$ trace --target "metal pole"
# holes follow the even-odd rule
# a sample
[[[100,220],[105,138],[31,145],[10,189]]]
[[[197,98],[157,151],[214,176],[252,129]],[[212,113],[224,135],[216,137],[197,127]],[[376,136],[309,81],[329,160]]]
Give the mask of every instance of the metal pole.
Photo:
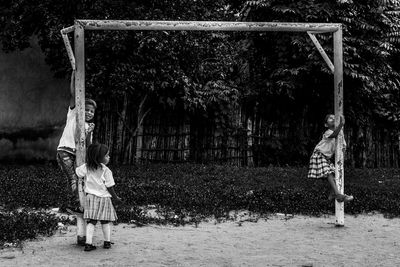
[[[85,80],[85,69],[84,46],[84,29],[79,23],[75,22],[75,30],[74,34],[75,40],[75,58],[76,62],[75,83],[75,100],[77,116],[76,121],[77,121],[76,128],[77,143],[76,144],[76,161],[77,167],[85,163],[85,156],[86,152],[85,143]],[[81,206],[84,207],[84,194],[82,184],[82,180],[80,177],[79,181],[78,186],[79,197]]]
[[[194,31],[263,31],[261,32],[270,31],[307,32],[305,31],[318,32],[334,32],[338,29],[340,24],[334,23],[322,23],[274,22],[254,22],[210,21],[163,21],[141,20],[77,20],[86,30],[166,30],[170,30],[177,31],[181,30]]]
[[[340,118],[343,114],[343,59],[342,36],[342,26],[337,31],[333,33],[334,53],[334,91],[335,113],[335,126],[337,127],[340,121]],[[343,146],[343,129],[339,134],[337,138],[335,156],[335,180],[339,191],[343,194],[344,190],[344,169]],[[335,200],[335,215],[336,219],[335,222],[336,226],[344,226],[344,202],[340,203]]]
[[[327,64],[330,70],[334,73],[334,66],[332,62],[331,61],[323,48],[314,34],[310,32],[307,32],[307,33],[316,47],[318,51],[321,55]]]
[[[66,29],[62,29],[64,30],[61,30],[61,34],[66,48],[68,57],[70,61],[72,69],[75,70],[76,70],[75,61],[75,59],[73,51],[71,47],[71,46],[67,33]],[[74,26],[70,26],[72,27],[66,28],[68,29],[72,28],[72,32],[74,28]]]

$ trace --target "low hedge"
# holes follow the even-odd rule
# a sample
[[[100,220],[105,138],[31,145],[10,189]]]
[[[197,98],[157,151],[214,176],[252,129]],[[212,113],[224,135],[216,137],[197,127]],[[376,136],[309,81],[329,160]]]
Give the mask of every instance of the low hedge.
[[[157,164],[155,165],[121,166],[111,166],[116,183],[117,194],[124,199],[125,205],[118,207],[118,213],[121,221],[126,222],[132,219],[139,220],[145,220],[140,206],[155,205],[166,214],[175,214],[174,218],[195,217],[201,217],[213,215],[217,217],[225,216],[229,210],[247,209],[251,211],[263,213],[272,213],[276,212],[313,215],[330,214],[334,213],[334,203],[327,200],[329,189],[328,184],[324,181],[306,179],[307,168],[240,168],[228,166],[201,165],[191,164]],[[13,166],[9,165],[0,167],[0,203],[9,208],[23,207],[42,208],[57,207],[67,195],[65,178],[55,165],[21,166]],[[346,169],[345,176],[345,190],[356,197],[351,203],[346,204],[345,211],[350,214],[357,214],[365,212],[378,211],[392,217],[399,216],[400,193],[397,189],[400,185],[400,169]]]
[[[244,209],[263,214],[273,213],[302,214],[311,215],[334,214],[334,202],[327,200],[329,186],[325,181],[306,179],[307,168],[241,168],[226,166],[183,164],[157,164],[155,165],[121,166],[111,166],[116,183],[117,194],[124,200],[124,204],[116,208],[121,222],[129,222],[134,221],[138,224],[157,223],[170,223],[181,225],[190,222],[197,223],[207,216],[226,217],[229,211]],[[0,247],[6,242],[18,242],[28,238],[35,238],[38,234],[51,235],[57,227],[58,218],[42,210],[52,207],[58,207],[68,195],[66,188],[67,181],[56,165],[37,165],[33,166],[3,165],[0,170]],[[345,205],[345,212],[351,214],[355,214],[379,211],[389,217],[398,217],[400,213],[400,169],[345,169],[345,191],[355,196],[355,200]],[[161,218],[149,218],[143,208],[153,204],[156,208]]]
[[[329,214],[334,214],[334,201],[328,201],[329,187],[325,180],[315,180],[307,179],[307,168],[240,168],[228,166],[180,165],[175,165],[169,164],[113,168],[119,194],[131,205],[138,205],[157,204],[162,207],[166,207],[178,214],[208,216],[213,215],[217,217],[224,216],[231,210],[245,209],[261,213],[279,213],[314,215]],[[390,217],[400,216],[400,193],[397,189],[400,185],[400,169],[346,169],[345,176],[345,191],[356,196],[353,202],[346,204],[345,211],[349,214],[357,214],[378,211]]]
[[[0,247],[1,247],[8,243],[12,243],[14,245],[18,245],[23,240],[36,238],[38,235],[51,236],[57,228],[58,224],[58,219],[55,215],[45,211],[41,211],[30,209],[20,209],[9,211],[0,211]]]
[[[0,165],[0,204],[5,205],[8,209],[12,209],[22,207],[41,208],[58,207],[68,194],[67,187],[66,188],[67,182],[60,170],[55,165],[51,164],[52,165],[32,165],[28,166],[14,165]]]

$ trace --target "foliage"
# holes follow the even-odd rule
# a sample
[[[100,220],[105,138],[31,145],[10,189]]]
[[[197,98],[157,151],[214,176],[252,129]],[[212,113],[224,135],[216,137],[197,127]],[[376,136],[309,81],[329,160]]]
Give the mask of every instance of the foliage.
[[[316,127],[326,114],[333,111],[332,75],[309,38],[306,34],[281,33],[165,32],[87,31],[86,36],[86,93],[99,101],[95,138],[111,146],[112,159],[122,163],[128,152],[135,150],[133,142],[137,129],[150,110],[173,110],[179,113],[190,114],[194,120],[205,117],[216,124],[217,134],[224,138],[238,132],[246,132],[245,122],[236,123],[239,111],[254,119],[255,124],[261,121],[280,129],[289,129],[291,133],[287,146],[293,148],[291,155],[305,155],[310,152],[306,139],[314,143],[323,129]],[[154,1],[100,0],[92,1],[72,0],[57,2],[48,0],[40,1],[13,0],[0,4],[0,41],[5,52],[28,47],[32,36],[36,36],[49,64],[56,75],[63,76],[71,69],[59,30],[73,24],[73,18],[106,19],[194,20],[325,22],[343,23],[344,65],[344,102],[347,127],[365,130],[381,127],[398,130],[400,114],[399,40],[399,1],[323,0],[267,0],[247,1],[227,0],[167,1]],[[272,151],[265,158],[282,155],[282,146],[271,137],[266,147]],[[329,56],[333,58],[331,35],[317,34],[318,38]],[[256,134],[269,137],[268,129],[261,128]],[[284,161],[281,156],[274,161]]]
[[[39,235],[45,235],[47,236],[52,235],[57,228],[58,220],[55,215],[45,211],[40,211],[34,210],[27,208],[22,209],[6,211],[0,211],[0,248],[6,243],[19,243],[27,239],[31,239],[35,238]]]
[[[335,1],[308,0],[300,1],[286,0],[282,1],[258,0],[260,1],[247,1],[241,12],[242,20],[261,21],[267,19],[271,21],[306,22],[330,22],[343,24],[343,30],[345,89],[345,98],[347,114],[353,121],[361,122],[373,115],[387,120],[397,122],[400,118],[399,96],[400,80],[396,63],[399,56],[399,15],[400,1],[359,1],[355,0]],[[279,34],[266,41],[256,37],[252,38],[259,62],[269,62],[264,68],[255,68],[256,78],[254,88],[265,88],[269,93],[274,92],[303,102],[303,98],[299,98],[300,92],[309,99],[323,94],[321,88],[328,87],[324,82],[331,74],[325,63],[311,43],[307,35],[287,35]],[[318,36],[329,56],[333,59],[332,37],[320,33]],[[275,50],[276,54],[266,53],[271,49]],[[330,99],[325,96],[323,99]]]
[[[117,188],[127,203],[134,203],[138,205],[154,204],[172,209],[176,214],[224,217],[229,211],[244,209],[265,214],[278,212],[300,214],[320,215],[325,213],[332,214],[334,210],[333,202],[328,202],[329,186],[325,181],[317,181],[306,179],[307,169],[303,168],[239,168],[227,166],[183,165],[156,165],[118,168],[115,173],[117,181]],[[353,202],[346,205],[346,213],[355,214],[366,212],[377,211],[392,216],[399,216],[396,206],[399,202],[398,194],[394,189],[399,182],[400,172],[394,169],[354,170],[348,169],[345,174],[345,190],[350,194],[354,194],[355,198]]]
[[[117,212],[122,222],[128,222],[132,220],[142,223],[168,223],[180,224],[198,221],[202,218],[213,216],[217,218],[223,218],[232,210],[246,209],[263,214],[279,212],[294,214],[307,214],[311,215],[332,214],[334,210],[334,203],[328,201],[329,187],[326,182],[306,179],[307,172],[306,168],[241,168],[225,166],[182,164],[183,165],[164,164],[166,165],[141,165],[133,167],[124,166],[120,167],[111,167],[116,183],[116,192],[123,199],[125,204],[118,207]],[[399,194],[395,189],[400,185],[400,172],[396,169],[372,169],[358,170],[346,169],[345,176],[345,188],[346,192],[355,196],[355,200],[346,205],[346,213],[357,214],[376,211],[381,212],[389,216],[399,216],[398,206],[400,201]],[[19,182],[14,184],[13,192],[5,191],[0,194],[0,203],[8,207],[53,207],[59,204],[59,199],[65,197],[64,191],[59,191],[57,199],[54,197],[53,188],[61,188],[63,183],[62,175],[55,167],[47,166],[36,166],[37,171],[33,172],[31,167],[20,166],[11,170],[2,166],[0,170],[0,188],[4,188],[10,178],[17,173]],[[146,217],[144,207],[154,204],[164,219],[153,219]],[[29,184],[30,190],[26,192],[24,184]],[[48,174],[44,176],[37,176],[37,172]],[[42,183],[41,180],[53,182]]]
[[[215,89],[230,88],[227,78],[227,71],[231,66],[229,41],[227,36],[219,33],[169,32],[134,32],[114,31],[110,32],[99,31],[86,33],[87,81],[87,89],[90,94],[107,98],[113,96],[115,100],[126,93],[133,99],[149,94],[156,98],[153,100],[173,107],[183,102],[190,108],[204,108],[219,98],[224,99],[233,93],[222,93]],[[70,69],[63,42],[59,33],[60,29],[73,25],[73,18],[110,19],[195,20],[229,20],[233,13],[225,8],[225,1],[175,1],[173,5],[166,1],[113,1],[101,0],[88,2],[84,1],[67,1],[55,3],[54,1],[31,1],[16,0],[3,4],[3,19],[0,24],[4,30],[0,37],[4,51],[28,48],[31,35],[37,35],[48,62],[57,74],[62,75]]]
[[[61,205],[66,197],[68,197],[67,182],[64,178],[64,174],[54,167],[39,167],[31,165],[22,168],[17,165],[9,165],[0,167],[0,171],[2,176],[0,190],[0,203],[10,209],[22,207],[43,208],[47,208]]]
[[[112,159],[118,162],[123,162],[125,153],[133,142],[123,143],[137,133],[136,129],[150,109],[161,108],[197,113],[201,115],[210,115],[226,122],[221,127],[229,125],[232,110],[238,106],[240,93],[234,78],[236,74],[236,48],[233,35],[216,32],[192,32],[182,31],[178,32],[168,31],[159,32],[145,31],[85,31],[86,81],[86,93],[99,102],[97,129],[112,132],[99,133],[99,139],[107,138],[104,143],[117,143],[111,148]],[[74,24],[74,18],[103,19],[172,20],[233,20],[234,10],[229,9],[228,1],[212,1],[208,0],[192,1],[176,1],[172,4],[168,1],[117,1],[103,0],[91,1],[71,0],[62,2],[13,0],[0,6],[3,14],[0,25],[4,30],[0,35],[3,50],[8,51],[29,47],[31,35],[37,36],[47,62],[58,76],[64,76],[70,69],[70,65],[59,30]],[[118,125],[114,128],[104,127],[110,121],[116,121]]]

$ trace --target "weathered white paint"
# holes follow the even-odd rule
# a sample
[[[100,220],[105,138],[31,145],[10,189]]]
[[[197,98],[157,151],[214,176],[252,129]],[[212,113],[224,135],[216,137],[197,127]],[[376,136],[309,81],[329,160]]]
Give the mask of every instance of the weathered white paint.
[[[67,31],[63,31],[66,29],[62,29],[64,30],[61,30],[61,34],[66,48],[68,57],[70,61],[72,69],[75,70],[76,68],[75,63],[75,59],[71,45],[67,34]],[[74,29],[73,25],[72,27],[68,27],[73,29],[71,30],[75,30]]]
[[[314,34],[310,32],[307,32],[312,41],[316,47],[319,53],[320,53],[324,60],[327,64],[330,70],[334,73],[334,66],[332,62],[331,61],[323,48]]]
[[[334,50],[334,91],[335,123],[337,127],[340,121],[340,118],[343,114],[343,60],[342,37],[342,30],[341,28],[333,34]],[[343,146],[343,129],[339,134],[337,138],[335,156],[335,178],[337,186],[339,190],[343,195],[344,191],[344,169]],[[340,203],[335,200],[335,208],[336,226],[344,226],[344,202]]]
[[[219,21],[163,21],[141,20],[77,20],[77,22],[87,30],[164,30],[162,31],[172,30],[181,31],[179,30],[196,31],[259,31],[263,32],[268,31],[277,31],[300,32],[312,31],[321,32],[335,32],[340,26],[340,24],[328,23],[300,23],[278,22],[241,22]]]
[[[76,23],[75,26],[75,58],[76,62],[75,85],[75,103],[77,111],[77,136],[78,138],[76,146],[76,161],[77,167],[85,163],[86,154],[85,137],[85,71],[84,48],[84,30],[82,26]],[[81,206],[84,207],[84,194],[82,184],[82,178],[79,179],[78,187],[80,202]]]

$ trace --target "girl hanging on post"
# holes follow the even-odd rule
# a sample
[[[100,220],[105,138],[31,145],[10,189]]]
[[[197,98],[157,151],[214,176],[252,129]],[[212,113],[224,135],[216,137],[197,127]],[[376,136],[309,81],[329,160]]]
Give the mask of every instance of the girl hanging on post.
[[[65,200],[60,209],[62,211],[66,211],[76,215],[77,219],[77,241],[78,245],[85,245],[86,225],[83,219],[83,206],[82,208],[79,201],[78,186],[78,178],[75,173],[76,151],[76,145],[77,141],[76,132],[76,120],[77,110],[75,107],[75,71],[73,71],[71,75],[70,88],[70,98],[68,111],[66,120],[66,124],[57,148],[57,161],[59,166],[67,179],[69,198]],[[94,127],[94,123],[90,123],[93,119],[97,106],[95,101],[91,99],[85,99],[85,122],[86,144],[89,145],[92,141],[92,134]]]
[[[353,196],[349,195],[341,194],[337,187],[335,180],[335,167],[331,160],[334,158],[337,137],[342,129],[345,122],[344,118],[345,117],[341,116],[339,125],[335,129],[335,116],[332,114],[328,114],[325,118],[325,126],[327,129],[323,135],[322,139],[316,146],[310,159],[310,163],[309,167],[308,178],[317,179],[327,179],[330,185],[331,189],[331,193],[329,196],[329,200],[335,199],[339,202],[347,202],[353,200]],[[344,147],[346,144],[344,141]]]

